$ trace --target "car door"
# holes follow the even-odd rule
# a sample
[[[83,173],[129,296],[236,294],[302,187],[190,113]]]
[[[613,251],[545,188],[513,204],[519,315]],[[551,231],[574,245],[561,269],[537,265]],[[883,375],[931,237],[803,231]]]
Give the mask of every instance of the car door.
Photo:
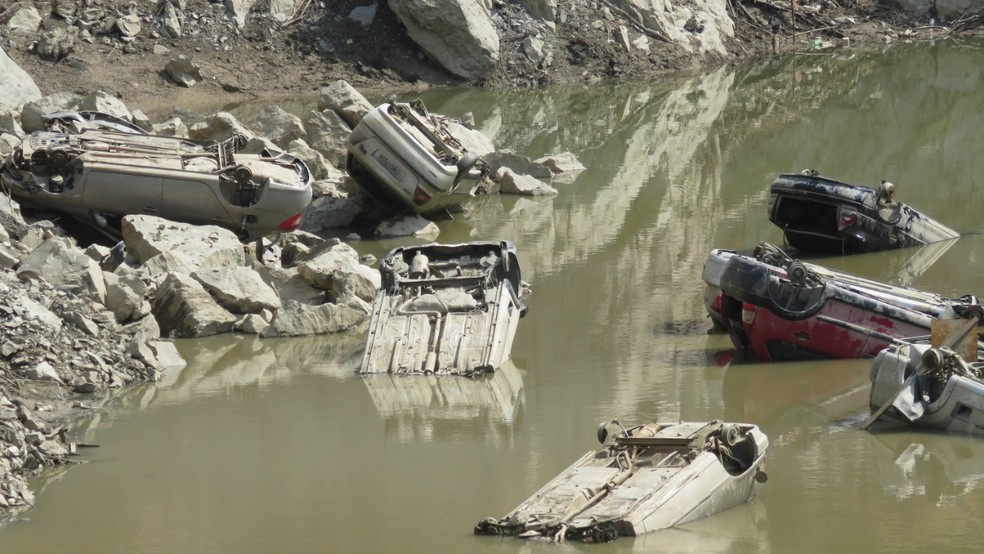
[[[91,165],[86,172],[82,203],[85,210],[90,212],[107,213],[122,215],[137,214],[160,215],[162,198],[162,177],[152,172],[140,171],[144,168],[102,163]]]
[[[163,184],[162,216],[168,219],[196,224],[209,224],[222,226],[228,228],[235,228],[236,224],[207,181],[212,176],[202,176],[185,179],[165,178]]]

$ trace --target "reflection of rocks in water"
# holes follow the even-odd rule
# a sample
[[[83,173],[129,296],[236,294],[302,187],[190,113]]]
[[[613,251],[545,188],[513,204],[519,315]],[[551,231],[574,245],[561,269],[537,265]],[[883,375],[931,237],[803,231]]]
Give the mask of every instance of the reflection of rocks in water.
[[[463,426],[481,425],[485,427],[484,435],[497,442],[505,438],[505,434],[514,427],[521,415],[524,398],[522,373],[511,360],[490,375],[474,378],[457,376],[387,375],[364,375],[363,379],[375,406],[385,421],[387,435],[393,435],[401,441],[431,441],[444,435],[451,436],[461,433]]]
[[[959,497],[969,492],[978,490],[984,478],[984,470],[979,461],[984,458],[984,442],[976,438],[932,433],[882,432],[873,435],[874,461],[876,465],[878,478],[885,493],[900,500],[908,500],[923,496],[937,506],[951,505]]]
[[[364,348],[364,337],[356,333],[326,336],[279,339],[261,339],[253,336],[223,335],[196,339],[180,340],[176,343],[188,365],[182,369],[166,370],[159,382],[130,387],[98,399],[92,397],[86,402],[93,409],[78,418],[73,425],[73,433],[83,442],[97,442],[95,430],[111,424],[115,417],[142,410],[151,405],[180,404],[219,394],[228,394],[242,387],[266,386],[276,382],[286,381],[297,375],[306,374],[326,375],[335,378],[353,378]]]

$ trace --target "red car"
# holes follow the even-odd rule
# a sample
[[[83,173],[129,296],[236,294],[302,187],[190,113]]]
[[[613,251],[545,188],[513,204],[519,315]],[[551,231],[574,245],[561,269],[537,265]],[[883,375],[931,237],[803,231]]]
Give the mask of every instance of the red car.
[[[872,357],[897,339],[930,334],[931,319],[953,317],[979,305],[977,298],[969,295],[956,299],[948,299],[936,294],[884,284],[791,259],[775,246],[762,244],[751,257],[727,250],[712,250],[705,265],[702,277],[708,285],[707,304],[709,313],[729,334],[735,347],[762,361]]]

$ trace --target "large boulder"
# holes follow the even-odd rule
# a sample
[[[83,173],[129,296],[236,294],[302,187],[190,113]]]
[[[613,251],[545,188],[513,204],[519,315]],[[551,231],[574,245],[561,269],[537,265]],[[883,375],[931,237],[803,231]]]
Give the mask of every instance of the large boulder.
[[[506,167],[501,167],[497,173],[496,177],[500,184],[500,193],[505,194],[513,194],[531,196],[550,196],[557,195],[559,191],[531,176],[522,174],[518,174]]]
[[[355,328],[366,320],[368,316],[368,310],[357,308],[347,304],[342,305],[329,303],[316,306],[307,305],[293,300],[286,300],[271,324],[265,336],[278,336],[285,337],[344,332]]]
[[[127,254],[139,264],[143,264],[157,256],[163,256],[184,264],[184,266],[170,265],[172,269],[190,268],[197,270],[212,268],[245,266],[245,255],[243,245],[232,231],[215,226],[200,226],[174,222],[153,216],[139,215],[124,216],[122,223],[122,232]]]
[[[68,239],[60,237],[51,237],[43,242],[22,260],[16,274],[21,280],[34,279],[42,279],[53,286],[66,289],[80,296],[103,303],[105,302],[106,292],[102,271],[98,264]]]
[[[465,80],[478,79],[490,71],[498,61],[500,51],[499,38],[491,16],[491,2],[487,0],[389,0],[389,7],[403,24],[412,40],[433,59],[451,73]]]
[[[223,141],[233,137],[238,137],[246,141],[255,138],[255,134],[250,131],[234,116],[231,113],[222,111],[212,115],[194,124],[189,130],[189,136],[194,139]]]
[[[351,247],[343,243],[337,243],[313,258],[298,265],[298,272],[310,286],[330,292],[329,297],[335,301],[344,300],[354,296],[368,302],[372,301],[382,281],[378,272],[360,263],[358,253]]]
[[[690,52],[709,52],[723,56],[728,53],[725,44],[726,39],[734,36],[734,22],[727,10],[728,3],[717,0],[691,0],[685,3],[673,0],[614,0],[614,5],[628,13],[637,15],[646,27],[659,31],[669,40]]]
[[[354,128],[366,113],[373,109],[372,104],[360,93],[346,81],[340,79],[321,89],[318,104],[318,110],[331,110],[338,114],[350,128]]]
[[[324,110],[320,112],[312,110],[309,116],[305,122],[306,138],[309,146],[322,154],[329,163],[336,167],[344,167],[347,155],[348,141],[351,130],[339,114],[331,110]]]
[[[192,277],[200,283],[213,297],[224,308],[235,314],[244,314],[259,313],[265,309],[272,310],[278,309],[281,304],[280,300],[275,291],[265,283],[259,274],[252,269],[245,267],[220,268],[204,269],[193,273]]]
[[[160,327],[163,336],[180,337],[200,337],[230,332],[236,320],[235,316],[220,306],[199,282],[188,276],[171,271],[158,288],[152,304],[152,312]]]
[[[299,118],[276,105],[270,105],[249,120],[249,128],[268,139],[281,148],[285,148],[293,140],[307,136],[303,123]]]
[[[97,111],[111,115],[130,122],[134,117],[121,99],[103,91],[94,91],[81,100],[79,107],[84,110]]]
[[[0,48],[0,108],[17,108],[28,102],[40,99],[42,96],[39,88],[29,74],[12,61],[1,46]]]

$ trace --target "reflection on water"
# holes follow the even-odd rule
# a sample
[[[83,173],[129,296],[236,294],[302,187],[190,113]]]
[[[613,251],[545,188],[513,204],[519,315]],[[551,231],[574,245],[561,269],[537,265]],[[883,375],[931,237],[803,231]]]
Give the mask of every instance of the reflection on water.
[[[523,403],[523,377],[511,359],[490,375],[472,378],[458,376],[414,375],[363,375],[362,379],[368,390],[373,403],[386,422],[387,431],[400,441],[433,441],[442,431],[454,433],[459,429],[447,424],[467,420],[482,421],[493,427],[484,433],[491,438],[497,438],[506,433],[513,433],[521,421],[520,414]]]
[[[885,447],[886,437],[856,430],[867,411],[869,360],[783,364],[731,364],[716,354],[731,347],[726,335],[708,335],[700,271],[711,248],[747,249],[762,241],[782,243],[781,231],[767,220],[768,188],[776,174],[810,167],[847,182],[869,185],[891,179],[901,199],[965,235],[936,248],[814,260],[833,269],[953,296],[980,291],[984,241],[976,191],[981,187],[980,152],[984,151],[984,72],[979,71],[981,46],[946,42],[904,45],[883,51],[783,57],[650,83],[524,91],[436,90],[421,94],[431,110],[456,116],[469,110],[499,146],[532,156],[571,150],[587,167],[553,199],[490,197],[476,199],[465,213],[440,223],[441,241],[514,240],[533,291],[512,354],[522,362],[521,380],[495,373],[489,381],[363,380],[355,375],[365,336],[260,341],[231,337],[178,342],[190,365],[156,386],[127,390],[119,409],[100,412],[104,425],[83,435],[104,447],[85,455],[94,460],[44,490],[30,524],[0,529],[0,549],[7,551],[281,551],[413,552],[538,549],[512,541],[479,541],[468,533],[479,518],[507,511],[591,447],[598,422],[617,417],[633,421],[730,419],[759,424],[771,438],[768,481],[752,504],[684,529],[597,547],[603,550],[662,550],[661,538],[677,550],[744,552],[956,550],[983,542],[984,492],[963,468],[961,452],[977,453],[958,437],[938,437]],[[394,240],[356,242],[360,253],[386,254]]]
[[[723,381],[724,414],[727,421],[756,421],[768,434],[773,448],[801,441],[817,440],[819,435],[829,432],[831,423],[857,414],[860,406],[865,406],[869,394],[871,361],[866,359],[856,360],[814,361],[792,364],[731,363],[727,369]]]
[[[916,434],[904,432],[900,433],[879,433],[873,451],[880,484],[886,494],[902,502],[917,497],[924,497],[938,506],[954,506],[959,496],[979,491],[984,487],[984,470],[980,462],[984,453],[984,441],[974,438],[925,433]]]

